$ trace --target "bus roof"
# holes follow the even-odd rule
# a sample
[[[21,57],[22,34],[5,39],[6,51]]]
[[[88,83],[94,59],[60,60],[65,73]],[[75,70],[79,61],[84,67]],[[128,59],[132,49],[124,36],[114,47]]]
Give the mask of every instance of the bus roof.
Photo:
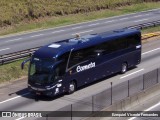
[[[92,34],[79,37],[79,36],[76,38],[67,39],[62,41],[55,42],[44,46],[39,49],[35,52],[33,56],[39,58],[56,58],[61,55],[67,52],[71,51],[71,49],[73,49],[75,50],[89,46],[95,45],[102,42],[114,39],[115,38],[126,36],[134,34],[140,34],[140,31],[136,29],[120,29],[122,30],[110,31],[112,32],[107,32],[96,34]]]

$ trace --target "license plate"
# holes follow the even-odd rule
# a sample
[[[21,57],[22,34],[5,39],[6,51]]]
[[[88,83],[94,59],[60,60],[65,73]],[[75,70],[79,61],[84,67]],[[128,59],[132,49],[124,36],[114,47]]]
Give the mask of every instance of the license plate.
[[[41,95],[41,93],[40,92],[36,92],[37,95]]]

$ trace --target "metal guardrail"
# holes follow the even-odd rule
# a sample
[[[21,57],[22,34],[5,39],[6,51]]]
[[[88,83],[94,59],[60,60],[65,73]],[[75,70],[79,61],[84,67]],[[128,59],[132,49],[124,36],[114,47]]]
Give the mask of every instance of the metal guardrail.
[[[39,48],[41,47],[35,47],[37,48],[33,48],[25,50],[12,53],[3,55],[0,55],[0,65],[1,65],[15,61],[26,57],[30,56]]]
[[[3,55],[0,55],[0,65],[1,65],[15,61],[21,59],[25,57],[31,56],[38,48],[41,48],[39,47],[35,47],[37,48],[33,48],[25,50],[12,53]],[[150,22],[146,23],[133,26],[127,27],[127,28],[131,29],[135,28],[138,29],[142,29],[150,27],[154,27],[160,25],[160,20],[152,22]],[[153,34],[147,34],[143,36],[142,37],[143,40],[148,38],[151,37],[155,36],[155,33],[151,33]],[[160,36],[160,33],[159,34]]]
[[[127,27],[127,28],[131,28],[131,29],[135,28],[138,29],[142,29],[150,27],[154,27],[160,25],[160,20],[157,21],[149,22],[136,25]]]

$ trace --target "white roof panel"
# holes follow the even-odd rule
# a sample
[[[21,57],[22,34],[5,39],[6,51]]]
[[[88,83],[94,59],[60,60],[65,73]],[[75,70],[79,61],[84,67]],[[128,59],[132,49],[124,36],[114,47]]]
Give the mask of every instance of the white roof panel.
[[[62,45],[56,44],[52,44],[47,47],[54,48],[58,48]]]

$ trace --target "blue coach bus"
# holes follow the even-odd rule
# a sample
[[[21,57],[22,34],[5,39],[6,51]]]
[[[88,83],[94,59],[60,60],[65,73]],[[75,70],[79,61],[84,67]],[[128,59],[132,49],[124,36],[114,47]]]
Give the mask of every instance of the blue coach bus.
[[[30,59],[27,60],[22,63],[22,68],[27,61],[30,61],[29,67],[28,80],[28,88],[34,93],[41,95],[54,96],[65,92],[72,93],[79,87],[97,80],[117,72],[125,73],[128,68],[135,66],[141,62],[141,31],[134,29],[121,29],[123,30],[118,30],[110,32],[106,32],[97,34],[93,34],[80,37],[78,36],[74,38],[56,42],[42,47],[35,52]]]

